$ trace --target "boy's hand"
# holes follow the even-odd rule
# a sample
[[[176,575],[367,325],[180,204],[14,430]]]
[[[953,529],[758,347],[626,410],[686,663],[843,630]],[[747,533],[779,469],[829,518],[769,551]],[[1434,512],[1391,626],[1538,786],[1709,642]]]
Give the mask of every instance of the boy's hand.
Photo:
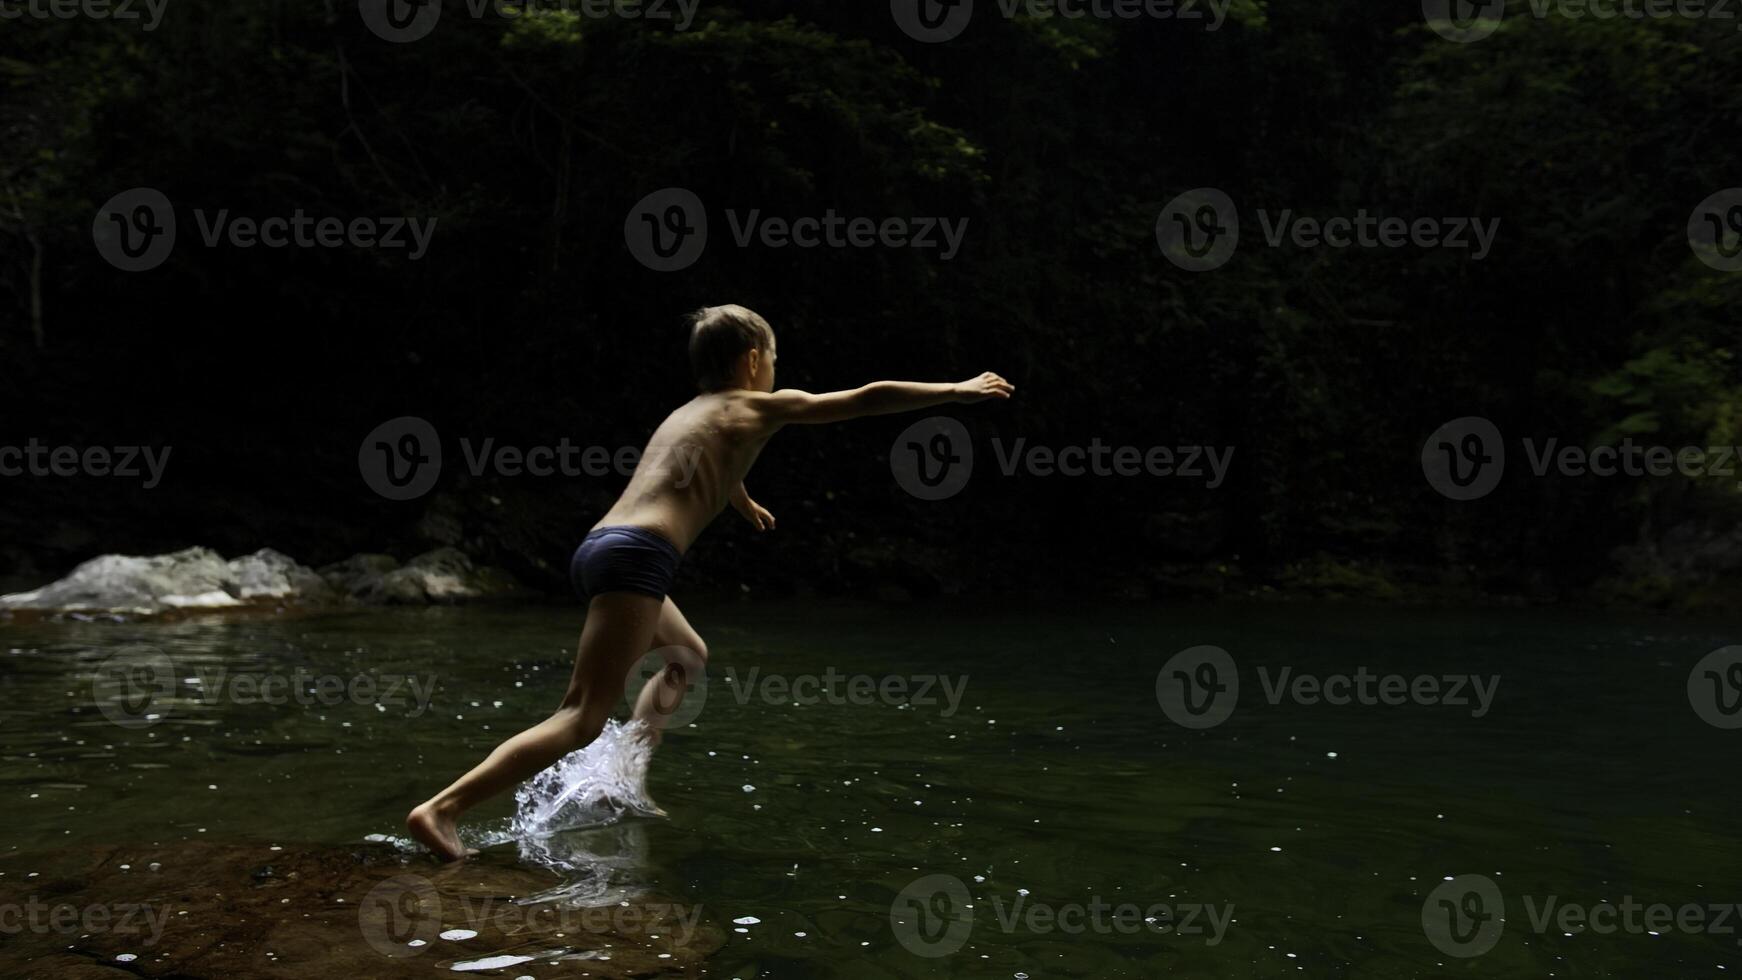
[[[975,378],[955,385],[955,400],[962,403],[971,403],[995,398],[1000,399],[1008,399],[1014,391],[1014,386],[994,372],[987,372]]]
[[[759,531],[766,531],[775,529],[775,519],[771,512],[752,500],[746,500],[744,506],[739,508],[741,515]]]

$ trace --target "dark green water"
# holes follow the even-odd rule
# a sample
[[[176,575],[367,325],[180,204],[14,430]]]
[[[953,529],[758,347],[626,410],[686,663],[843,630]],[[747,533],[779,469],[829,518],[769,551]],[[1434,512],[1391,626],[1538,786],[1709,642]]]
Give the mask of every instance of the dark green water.
[[[1735,786],[1742,732],[1705,722],[1690,702],[1689,673],[1706,653],[1742,640],[1739,624],[1536,611],[1428,611],[1304,605],[1018,609],[753,603],[687,610],[712,647],[711,679],[692,724],[674,731],[654,760],[649,789],[671,816],[573,833],[575,849],[618,854],[626,878],[701,909],[731,937],[709,972],[718,977],[1435,977],[1440,976],[1693,977],[1742,975],[1736,903],[1742,900],[1742,809]],[[106,843],[205,839],[338,844],[398,831],[403,812],[554,705],[564,688],[580,617],[576,609],[421,610],[223,624],[58,624],[0,627],[0,778],[7,853]],[[1497,686],[1485,713],[1476,705],[1271,703],[1264,681],[1286,666],[1296,674],[1476,675]],[[1197,731],[1178,726],[1158,703],[1157,673],[1174,653],[1203,643],[1225,648],[1239,666],[1239,704],[1223,723]],[[1500,892],[1505,925],[1487,953],[1464,958],[1437,950],[1424,930],[1424,904],[1448,876],[1484,875]],[[97,707],[106,660],[132,643],[160,650],[184,679],[142,719]],[[1556,911],[1628,903],[1699,908],[1706,926],[1603,931],[1535,922],[1552,896]],[[751,669],[759,682],[864,675],[877,683],[942,681],[922,704],[904,699],[746,694]],[[434,688],[425,711],[417,688],[261,701],[248,679],[354,678],[411,675]],[[922,894],[917,911],[897,895],[938,874],[958,880],[972,908]],[[1191,935],[1143,926],[1159,904],[1184,925]],[[508,799],[476,815],[480,825],[500,826],[513,807]]]

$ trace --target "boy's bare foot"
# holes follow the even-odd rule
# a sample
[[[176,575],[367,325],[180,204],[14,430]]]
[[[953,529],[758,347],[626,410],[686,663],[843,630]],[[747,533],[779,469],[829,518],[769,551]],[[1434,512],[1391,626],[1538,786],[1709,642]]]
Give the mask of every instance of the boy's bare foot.
[[[411,836],[429,848],[442,861],[455,861],[478,852],[466,849],[461,843],[457,831],[457,825],[453,815],[427,802],[412,810],[406,819],[406,826]]]

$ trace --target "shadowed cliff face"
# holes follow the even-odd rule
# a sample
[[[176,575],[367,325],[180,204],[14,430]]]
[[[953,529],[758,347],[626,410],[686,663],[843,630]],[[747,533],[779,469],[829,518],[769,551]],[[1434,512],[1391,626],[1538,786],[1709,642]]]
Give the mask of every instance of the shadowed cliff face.
[[[0,908],[8,909],[7,941],[0,945],[0,973],[8,976],[225,978],[425,977],[456,972],[479,976],[604,977],[693,976],[724,940],[702,907],[643,895],[593,909],[530,900],[559,882],[550,874],[504,864],[504,858],[485,855],[457,865],[437,866],[422,858],[408,858],[383,843],[321,848],[244,843],[187,842],[157,847],[112,847],[9,856],[0,861]]]

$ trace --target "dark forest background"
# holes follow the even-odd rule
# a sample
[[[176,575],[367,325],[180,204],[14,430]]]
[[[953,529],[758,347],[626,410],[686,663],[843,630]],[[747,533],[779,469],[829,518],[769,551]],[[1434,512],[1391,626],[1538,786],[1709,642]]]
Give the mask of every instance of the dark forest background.
[[[1455,503],[1428,486],[1419,459],[1427,434],[1456,416],[1487,416],[1507,437],[1703,446],[1742,443],[1742,369],[1735,360],[1742,275],[1708,269],[1688,247],[1689,212],[1713,192],[1742,183],[1742,37],[1732,20],[1511,18],[1488,40],[1455,45],[1432,32],[1414,3],[1235,4],[1225,26],[979,15],[959,40],[927,46],[902,34],[884,2],[705,0],[692,26],[550,12],[472,19],[456,1],[427,39],[394,45],[370,33],[353,2],[171,0],[161,27],[26,18],[1,22],[0,444],[172,445],[163,485],[97,478],[0,480],[0,584],[33,586],[94,555],[207,545],[231,555],[269,545],[313,565],[369,550],[409,555],[447,542],[553,591],[568,554],[622,481],[470,477],[459,463],[459,437],[516,445],[637,443],[690,391],[681,314],[701,305],[738,301],[766,314],[780,336],[781,385],[831,390],[885,377],[948,381],[995,369],[1019,386],[1012,403],[959,409],[985,460],[964,492],[943,502],[914,500],[891,479],[888,448],[909,417],[781,434],[746,482],[782,523],[760,538],[729,511],[687,561],[681,588],[700,592],[949,593],[1488,595],[1686,605],[1742,598],[1741,479],[1533,478],[1520,458],[1489,497]],[[780,215],[952,216],[971,220],[962,253],[949,263],[921,250],[731,248],[726,208]],[[1494,252],[1480,262],[1451,250],[1264,248],[1254,211],[1311,215],[1483,216],[1502,220]],[[244,215],[437,216],[427,257],[373,249],[203,248],[194,208]],[[1000,476],[991,437],[1048,445],[1234,445],[1225,486],[1178,479]],[[677,274],[648,271],[625,248],[624,218],[640,198],[668,185],[693,189],[710,207],[715,239],[699,263]],[[407,414],[433,422],[451,461],[434,493],[413,502],[385,501],[358,476],[358,444],[380,422]],[[1193,275],[1168,263],[1154,238],[1158,211],[1183,190],[1222,188],[1247,223],[1239,251],[1223,269]],[[126,274],[92,247],[92,216],[119,190],[157,187],[178,207],[182,243],[159,269]]]

